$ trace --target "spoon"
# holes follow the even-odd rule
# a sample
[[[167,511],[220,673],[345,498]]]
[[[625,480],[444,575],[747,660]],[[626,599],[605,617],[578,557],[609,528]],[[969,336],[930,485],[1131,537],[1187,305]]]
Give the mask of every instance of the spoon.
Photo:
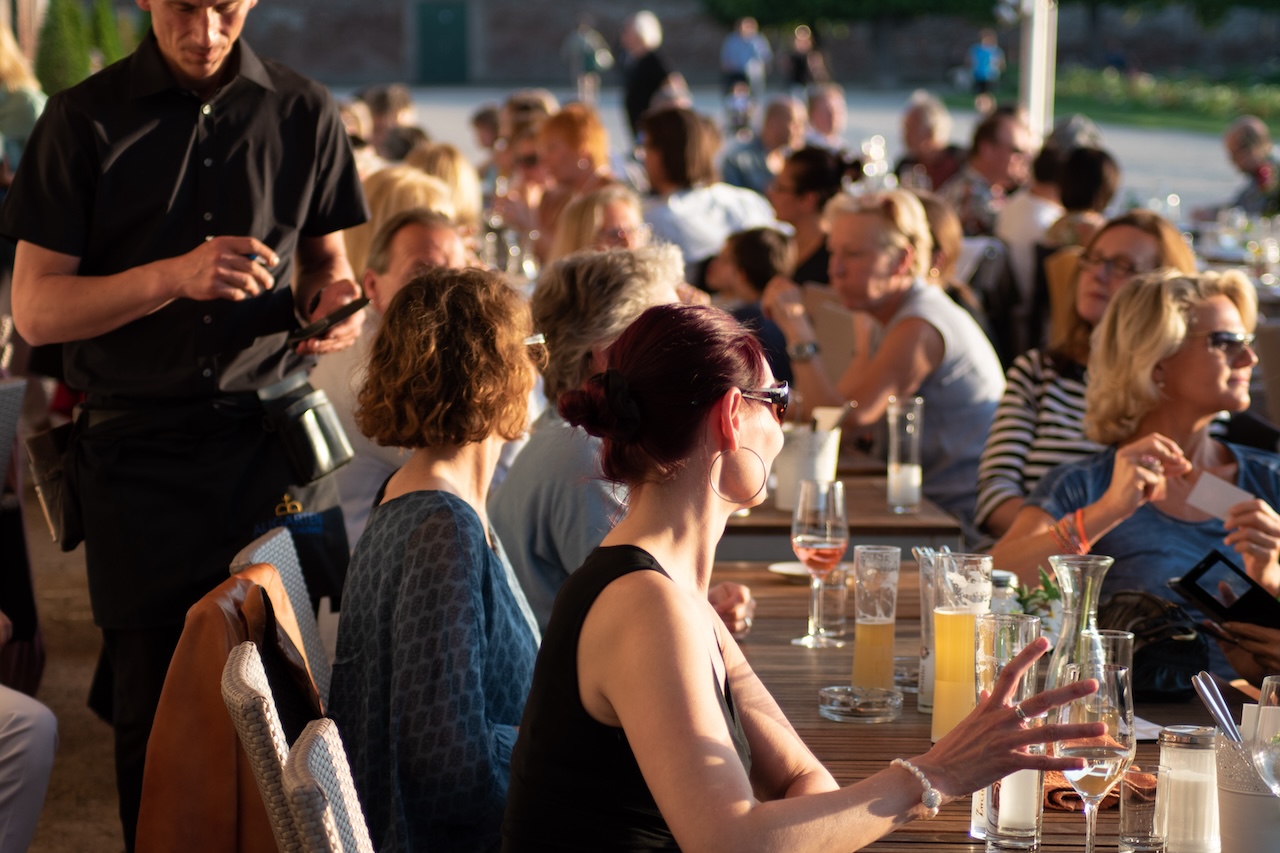
[[[1225,700],[1207,672],[1203,671],[1192,677],[1193,684],[1202,701],[1211,714],[1226,737],[1236,743],[1242,743],[1242,738],[1238,728],[1228,710]]]

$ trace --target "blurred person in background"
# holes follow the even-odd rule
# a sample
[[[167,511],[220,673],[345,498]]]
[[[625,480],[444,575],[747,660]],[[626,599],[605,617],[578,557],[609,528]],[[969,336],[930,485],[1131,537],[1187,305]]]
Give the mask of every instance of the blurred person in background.
[[[955,209],[961,220],[965,236],[990,236],[993,232],[996,218],[1010,194],[1027,181],[1030,158],[1030,134],[1016,110],[1002,108],[994,111],[977,125],[965,164],[938,192]]]
[[[411,166],[401,164],[384,168],[367,177],[362,183],[370,214],[370,219],[360,225],[344,230],[343,237],[347,253],[353,269],[363,270],[367,267],[371,242],[378,229],[394,215],[408,209],[420,207],[443,213],[451,218],[455,216],[452,191],[444,182]]]
[[[715,161],[718,141],[701,116],[687,108],[668,107],[647,113],[642,122],[644,164],[655,194],[645,203],[645,219],[657,239],[672,243],[680,248],[686,264],[686,282],[699,286],[703,285],[706,262],[718,252],[728,234],[753,227],[773,224],[772,208],[759,193],[716,181]]]
[[[806,114],[804,105],[796,99],[784,95],[772,98],[766,106],[759,133],[725,153],[721,165],[722,178],[725,183],[755,191],[763,194],[781,170],[787,156],[804,145]]]
[[[964,164],[965,150],[951,142],[952,118],[944,104],[933,94],[924,90],[916,90],[911,96],[903,113],[901,134],[905,152],[895,167],[895,172],[903,186],[939,191]],[[923,175],[924,181],[917,173],[917,168]]]
[[[368,87],[357,96],[369,107],[372,121],[372,128],[368,141],[372,144],[379,155],[385,159],[394,160],[402,159],[404,151],[399,157],[390,156],[385,146],[388,134],[393,128],[414,125],[415,115],[411,91],[402,82]]]
[[[494,527],[505,547],[541,626],[549,621],[556,592],[626,512],[626,492],[603,481],[599,465],[600,441],[564,421],[554,405],[562,393],[578,388],[604,365],[608,346],[647,307],[676,301],[682,262],[674,247],[658,246],[629,251],[583,252],[554,263],[543,274],[531,303],[535,329],[548,339],[548,359],[542,370],[548,406],[535,423],[528,445],[513,464],[505,482],[491,495],[489,506]],[[730,630],[739,633],[748,631],[755,605],[746,586],[724,582],[710,589],[708,598]]]
[[[723,89],[727,93],[739,82],[747,82],[752,97],[761,97],[765,91],[766,71],[773,59],[773,52],[767,39],[759,31],[758,23],[754,17],[745,17],[738,20],[733,31],[726,35],[722,43],[720,55]]]
[[[790,154],[780,173],[766,191],[776,219],[791,226],[794,233],[794,251],[796,259],[791,278],[802,284],[809,282],[823,284],[828,282],[829,253],[827,247],[826,221],[822,214],[828,201],[840,191],[846,179],[860,174],[859,163],[847,159],[841,154],[822,147],[808,146]]]
[[[441,180],[450,189],[454,221],[469,241],[474,242],[480,234],[483,203],[479,176],[475,168],[456,146],[446,143],[427,143],[414,148],[405,159],[405,165],[416,167],[425,173]]]
[[[574,199],[563,210],[547,262],[555,261],[570,254],[586,249],[601,250],[613,248],[637,249],[650,243],[650,228],[644,223],[641,201],[634,191],[620,184],[610,184]]]
[[[794,265],[794,252],[788,237],[776,229],[763,227],[745,230],[728,236],[720,253],[708,264],[707,281],[708,288],[721,297],[721,305],[753,333],[760,342],[775,378],[790,383],[793,377],[786,353],[786,339],[776,324],[764,315],[760,304],[763,292],[770,281],[780,276],[790,279]]]
[[[811,85],[808,90],[807,101],[809,128],[805,137],[805,144],[828,148],[833,151],[842,152],[847,149],[848,144],[844,137],[847,123],[847,108],[845,91],[838,83],[828,82]]]
[[[826,206],[831,287],[847,309],[867,315],[876,331],[857,334],[857,353],[836,384],[828,377],[799,286],[779,278],[767,286],[763,302],[765,313],[783,330],[803,416],[815,406],[839,406],[854,403],[843,424],[850,428],[866,428],[881,422],[891,397],[922,396],[947,428],[924,429],[921,450],[924,494],[961,520],[967,541],[974,541],[973,516],[978,460],[1004,385],[1003,371],[990,342],[974,318],[927,280],[933,261],[933,242],[921,200],[904,188],[856,196],[838,193]]]
[[[1065,213],[1047,229],[1042,241],[1046,246],[1055,248],[1087,244],[1096,232],[1106,221],[1105,211],[1110,204],[1121,179],[1118,164],[1108,152],[1097,148],[1082,147],[1072,150],[1063,161],[1060,175],[1061,199]]]
[[[687,94],[687,85],[679,72],[671,70],[659,50],[663,40],[662,28],[658,19],[650,10],[640,10],[625,20],[619,37],[627,58],[623,68],[624,85],[623,102],[629,126],[635,139],[640,141],[641,117],[661,100],[677,97],[683,92]]]
[[[1013,194],[996,217],[994,235],[1005,243],[1008,249],[1010,267],[1016,281],[1022,304],[1028,306],[1032,304],[1037,276],[1037,245],[1043,241],[1045,233],[1065,212],[1060,196],[1060,177],[1062,150],[1051,141],[1047,141],[1030,165],[1030,179],[1026,185]]]

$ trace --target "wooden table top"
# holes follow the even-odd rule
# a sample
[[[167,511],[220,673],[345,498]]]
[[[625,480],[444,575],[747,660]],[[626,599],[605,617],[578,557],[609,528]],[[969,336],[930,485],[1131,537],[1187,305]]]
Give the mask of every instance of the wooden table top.
[[[915,513],[896,514],[889,511],[886,500],[887,480],[884,475],[860,474],[839,477],[845,486],[846,509],[849,518],[851,543],[855,543],[859,532],[897,531],[925,535],[961,535],[961,527],[957,519],[926,498],[922,499],[919,511]],[[761,506],[752,508],[748,514],[730,517],[725,535],[741,533],[781,533],[789,535],[793,512],[776,508],[771,497]]]
[[[791,645],[790,640],[805,633],[808,588],[767,571],[763,563],[716,563],[712,582],[729,580],[749,584],[758,603],[753,629],[739,645],[804,742],[843,785],[882,770],[893,758],[915,756],[929,750],[931,717],[916,710],[915,693],[905,693],[902,717],[896,722],[865,725],[827,721],[818,714],[817,693],[821,687],[849,682],[852,664],[852,648],[813,650]],[[915,821],[865,849],[873,851],[919,850],[984,852],[984,843],[968,837],[971,800],[965,799],[945,806],[933,821]],[[904,564],[900,579],[896,655],[919,656],[919,575],[914,564]],[[1045,810],[1042,851],[1083,850],[1085,826],[1083,814]],[[1213,725],[1208,713],[1197,700],[1188,703],[1140,706],[1137,715],[1161,725],[1180,724]],[[1099,812],[1099,850],[1116,849],[1117,815],[1115,809]],[[1158,759],[1158,746],[1142,742],[1138,749],[1138,764]]]

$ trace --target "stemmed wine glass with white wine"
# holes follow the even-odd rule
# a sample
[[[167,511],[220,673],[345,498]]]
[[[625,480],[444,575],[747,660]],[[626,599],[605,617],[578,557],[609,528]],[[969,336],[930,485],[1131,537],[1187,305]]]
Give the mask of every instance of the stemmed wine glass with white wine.
[[[1100,802],[1115,785],[1135,757],[1136,738],[1133,726],[1134,714],[1130,670],[1123,665],[1091,663],[1068,665],[1063,684],[1095,678],[1099,685],[1096,692],[1071,701],[1058,709],[1057,722],[1064,725],[1103,722],[1108,726],[1106,733],[1098,736],[1055,741],[1055,754],[1060,757],[1084,759],[1085,765],[1083,769],[1064,771],[1064,776],[1084,801],[1087,831],[1085,853],[1094,853],[1097,813]]]
[[[838,481],[821,481],[807,480],[801,481],[792,524],[792,543],[794,551],[811,576],[811,591],[807,634],[791,642],[810,648],[842,647],[845,642],[828,629],[823,612],[825,579],[839,564],[846,551],[848,542],[848,524],[845,508],[843,484]]]
[[[1248,742],[1249,751],[1258,774],[1276,796],[1280,796],[1280,675],[1267,676],[1263,681],[1258,702],[1258,714],[1255,728]]]

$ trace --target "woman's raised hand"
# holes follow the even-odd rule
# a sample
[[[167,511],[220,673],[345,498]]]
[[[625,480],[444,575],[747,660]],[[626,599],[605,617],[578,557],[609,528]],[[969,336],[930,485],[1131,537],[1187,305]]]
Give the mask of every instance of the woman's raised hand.
[[[1176,442],[1157,433],[1153,433],[1116,450],[1111,481],[1100,502],[1105,503],[1123,521],[1146,502],[1162,500],[1166,496],[1167,478],[1182,476],[1190,472],[1192,466]]]
[[[1049,647],[1047,639],[1039,638],[1030,644],[1005,667],[989,695],[984,696],[973,711],[927,753],[914,761],[924,772],[932,785],[948,800],[965,796],[1013,772],[1024,769],[1058,770],[1077,769],[1084,765],[1081,760],[1027,752],[1027,746],[1069,738],[1098,736],[1105,733],[1105,723],[1041,724],[1039,718],[1055,708],[1097,690],[1097,681],[1085,680],[1039,693],[1020,703],[1021,713],[1012,701],[1017,685],[1030,667]]]
[[[1241,555],[1246,572],[1273,595],[1280,594],[1280,516],[1265,500],[1254,498],[1231,507],[1225,526],[1229,532],[1223,542]]]

